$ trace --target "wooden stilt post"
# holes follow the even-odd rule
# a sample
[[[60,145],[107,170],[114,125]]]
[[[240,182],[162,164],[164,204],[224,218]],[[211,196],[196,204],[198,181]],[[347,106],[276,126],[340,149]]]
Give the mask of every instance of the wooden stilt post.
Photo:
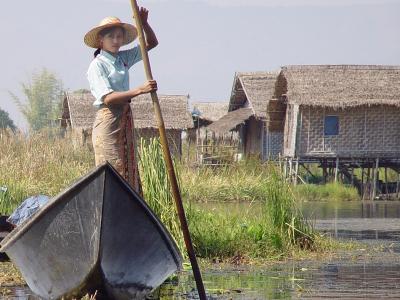
[[[286,181],[287,175],[287,158],[285,158],[283,164],[283,174]]]
[[[399,199],[400,185],[400,172],[398,172],[396,187],[396,198]]]
[[[361,197],[363,201],[364,199],[364,194],[365,190],[364,181],[364,169],[365,168],[361,167]]]
[[[336,157],[336,164],[335,171],[335,175],[334,179],[335,183],[338,181],[338,177],[339,165],[339,157]]]
[[[327,182],[327,172],[325,160],[323,160],[321,161],[323,176],[324,180],[324,184],[328,183]]]
[[[371,169],[368,165],[367,170],[367,179],[366,183],[368,199],[371,199],[372,194],[371,196],[372,191],[371,186],[372,188],[371,183]]]
[[[289,160],[289,182],[292,183],[293,181],[293,162],[291,157]]]
[[[373,182],[373,187],[372,198],[371,200],[375,199],[377,192],[377,188],[379,177],[378,179],[379,174],[378,170],[379,166],[379,158],[376,158],[374,171]]]
[[[385,194],[386,194],[385,197],[387,201],[389,198],[388,182],[387,169],[387,168],[386,166],[384,171],[385,183],[385,191],[386,189]]]
[[[294,185],[297,185],[298,181],[298,177],[299,165],[299,159],[297,159],[295,163],[295,172]]]

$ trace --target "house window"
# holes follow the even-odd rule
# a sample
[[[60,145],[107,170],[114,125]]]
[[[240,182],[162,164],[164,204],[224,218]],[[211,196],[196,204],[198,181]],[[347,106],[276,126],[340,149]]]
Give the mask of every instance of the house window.
[[[339,133],[339,117],[337,116],[326,116],[324,122],[324,134],[325,136],[329,136],[338,135]]]

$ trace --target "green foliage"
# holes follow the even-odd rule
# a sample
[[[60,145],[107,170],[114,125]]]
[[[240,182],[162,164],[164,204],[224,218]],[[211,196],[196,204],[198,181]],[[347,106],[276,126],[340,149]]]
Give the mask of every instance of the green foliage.
[[[323,185],[309,184],[299,185],[294,188],[294,192],[296,196],[299,200],[311,201],[332,200],[360,200],[360,197],[358,193],[356,188],[351,186],[347,186],[339,183],[328,183]]]
[[[16,129],[16,127],[12,119],[10,119],[9,114],[5,111],[0,108],[0,129],[8,129],[6,128],[13,130],[11,131],[15,131]]]
[[[176,241],[182,253],[185,253],[185,248],[178,218],[174,204],[174,200],[171,192],[171,188],[161,147],[158,140],[152,139],[148,142],[141,138],[139,153],[139,166],[144,198],[149,205],[169,231]]]
[[[13,93],[9,92],[10,95],[13,100],[18,106],[21,112],[25,117],[31,129],[35,131],[56,126],[57,122],[56,121],[60,115],[63,92],[62,82],[52,73],[46,69],[42,69],[40,72],[32,74],[31,82],[27,83],[21,83],[22,92],[25,98],[23,101]]]

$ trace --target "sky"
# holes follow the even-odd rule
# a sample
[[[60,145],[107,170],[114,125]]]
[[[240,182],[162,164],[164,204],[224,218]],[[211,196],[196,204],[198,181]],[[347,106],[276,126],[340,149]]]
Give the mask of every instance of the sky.
[[[153,76],[157,80],[160,94],[189,94],[191,101],[229,101],[235,72],[246,71],[267,71],[276,70],[285,65],[314,64],[373,64],[400,65],[400,0],[149,0],[137,2],[150,10],[149,21],[157,35],[160,45],[149,53]],[[53,72],[63,82],[65,89],[71,91],[88,87],[86,72],[94,51],[83,44],[83,36],[106,16],[117,16],[124,22],[133,22],[130,0],[71,0],[67,1],[53,0],[22,1],[4,1],[0,11],[0,56],[3,66],[0,75],[0,107],[8,112],[18,127],[27,128],[26,122],[9,95],[11,91],[23,99],[20,83],[28,83],[33,73],[45,68]],[[145,80],[143,64],[139,63],[130,70],[130,84],[132,88],[141,84]]]

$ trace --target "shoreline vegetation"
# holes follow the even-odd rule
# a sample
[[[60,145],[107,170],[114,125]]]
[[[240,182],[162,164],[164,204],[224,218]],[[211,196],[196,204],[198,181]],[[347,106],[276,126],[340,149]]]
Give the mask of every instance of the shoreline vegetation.
[[[193,168],[184,163],[176,162],[176,168],[183,198],[190,230],[196,253],[200,258],[226,260],[264,259],[275,260],[293,256],[293,252],[328,251],[341,246],[315,233],[312,224],[304,218],[297,206],[296,193],[282,178],[277,168],[270,164],[265,164],[255,160],[246,160],[233,165],[216,169],[208,168]],[[94,167],[94,158],[88,147],[74,147],[71,138],[61,138],[44,133],[35,133],[28,136],[4,132],[0,134],[0,188],[0,214],[9,214],[26,198],[35,194],[56,195]],[[141,173],[144,195],[150,206],[160,218],[175,239],[183,254],[186,253],[172,197],[169,191],[169,185],[160,146],[156,139],[149,142],[143,142],[139,150]],[[246,201],[250,206],[256,202],[261,208],[256,215],[243,211],[229,214],[206,208],[198,204],[212,200],[217,202],[236,201]]]

